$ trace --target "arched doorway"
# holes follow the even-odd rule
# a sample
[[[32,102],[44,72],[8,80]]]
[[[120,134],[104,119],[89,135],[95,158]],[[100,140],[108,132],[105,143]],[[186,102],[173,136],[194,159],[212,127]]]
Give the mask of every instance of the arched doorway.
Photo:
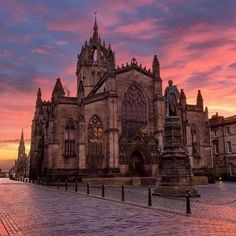
[[[144,176],[144,159],[142,154],[138,151],[133,151],[129,159],[129,174],[132,176]]]

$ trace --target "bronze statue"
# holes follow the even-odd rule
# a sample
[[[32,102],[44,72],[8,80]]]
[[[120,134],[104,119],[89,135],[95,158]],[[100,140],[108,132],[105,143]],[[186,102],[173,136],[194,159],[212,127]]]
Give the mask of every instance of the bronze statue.
[[[168,81],[169,86],[165,89],[165,95],[164,93],[166,108],[166,115],[169,116],[177,116],[177,107],[179,96],[179,92],[176,86],[173,86],[173,81],[171,80]]]

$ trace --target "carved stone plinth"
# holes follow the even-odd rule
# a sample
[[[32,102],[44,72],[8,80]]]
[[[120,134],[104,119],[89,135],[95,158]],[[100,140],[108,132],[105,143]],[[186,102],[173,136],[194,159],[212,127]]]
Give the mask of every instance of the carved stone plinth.
[[[182,196],[186,196],[186,190],[189,190],[191,196],[199,197],[200,196],[197,191],[194,187],[192,180],[192,171],[188,154],[184,149],[183,142],[181,125],[179,117],[175,116],[165,117],[164,136],[164,150],[161,159],[159,167],[159,173],[157,177],[157,185],[153,195],[160,195]]]

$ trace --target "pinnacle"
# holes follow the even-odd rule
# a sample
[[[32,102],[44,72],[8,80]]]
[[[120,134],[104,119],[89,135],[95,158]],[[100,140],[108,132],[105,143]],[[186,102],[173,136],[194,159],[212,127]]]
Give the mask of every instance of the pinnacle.
[[[20,143],[24,143],[24,138],[23,129],[22,127],[21,140],[20,138]]]

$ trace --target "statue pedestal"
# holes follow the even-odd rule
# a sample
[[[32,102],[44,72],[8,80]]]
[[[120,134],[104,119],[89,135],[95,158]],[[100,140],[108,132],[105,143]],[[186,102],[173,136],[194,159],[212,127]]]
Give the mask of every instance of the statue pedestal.
[[[192,180],[192,171],[188,154],[185,151],[183,145],[182,130],[180,121],[179,117],[175,116],[165,117],[164,136],[164,150],[161,159],[159,167],[159,173],[157,177],[157,185],[154,191],[154,195],[168,196],[172,196],[185,197],[187,188],[190,192],[190,196],[195,197],[199,197],[200,195],[194,187]]]

